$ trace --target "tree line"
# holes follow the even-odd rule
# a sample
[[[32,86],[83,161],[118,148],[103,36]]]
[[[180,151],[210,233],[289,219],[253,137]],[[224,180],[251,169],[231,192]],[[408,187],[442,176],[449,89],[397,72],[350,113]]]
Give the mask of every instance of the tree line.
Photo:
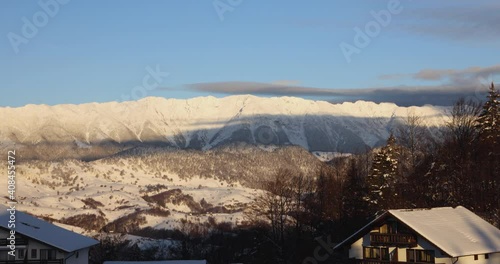
[[[388,209],[399,209],[465,206],[495,226],[500,227],[500,112],[499,91],[491,84],[485,104],[472,100],[459,99],[451,109],[450,119],[437,141],[421,123],[421,117],[409,113],[404,122],[392,131],[385,145],[378,149],[359,155],[334,159],[313,178],[286,169],[282,170],[261,186],[267,192],[256,199],[249,211],[250,216],[254,223],[266,227],[275,245],[277,259],[284,263],[297,263],[307,255],[296,258],[305,242],[302,238],[323,236],[338,243],[379,214]]]

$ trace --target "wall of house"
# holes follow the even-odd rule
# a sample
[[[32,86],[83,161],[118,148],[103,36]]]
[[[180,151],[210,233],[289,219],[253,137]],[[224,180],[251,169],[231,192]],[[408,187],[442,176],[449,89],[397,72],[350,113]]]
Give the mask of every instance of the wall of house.
[[[369,234],[368,234],[363,237],[359,239],[354,243],[353,243],[349,249],[349,258],[363,259],[363,247],[368,246],[369,246]]]
[[[404,261],[402,260],[406,261],[406,248],[398,248],[398,260],[400,261]]]
[[[351,258],[362,259],[363,257],[363,245],[362,247],[363,238],[360,238],[350,246],[349,251],[349,255],[348,253],[349,258]]]
[[[448,255],[447,255],[438,248],[436,247],[427,240],[421,236],[417,236],[417,247],[412,248],[412,249],[416,249],[433,250],[435,255],[435,263],[450,264],[452,264],[452,260],[450,259]],[[404,249],[404,253],[399,257],[404,261],[407,261],[406,256],[406,249]]]
[[[55,248],[32,239],[28,239],[28,245],[16,245],[16,260],[20,260],[24,259],[17,254],[17,250],[20,249],[25,249],[25,254],[27,254],[28,260],[40,259],[40,250],[43,249],[55,249]],[[10,235],[9,231],[2,228],[0,228],[0,238],[6,238]],[[65,254],[66,253],[57,249],[56,258],[56,259],[60,259],[64,258]],[[36,255],[36,259],[31,257],[31,252],[33,248],[37,251]]]
[[[88,264],[89,248],[85,248],[87,249],[81,249],[77,251],[69,253],[66,254],[66,259],[67,257],[66,264]]]
[[[437,248],[424,238],[418,235],[418,242],[417,247],[413,247],[412,249],[417,249],[434,250],[435,256],[435,263],[438,264],[500,264],[500,253],[489,254],[489,259],[485,259],[485,255],[478,255],[478,260],[474,260],[474,256],[459,257],[457,262],[454,262],[456,259],[449,258],[444,252]],[[349,250],[349,258],[363,259],[363,247],[370,246],[370,238],[369,233],[352,244]],[[389,247],[389,252],[393,252],[393,250],[398,250],[398,261],[404,262],[407,261],[406,252],[407,248],[399,248]]]
[[[26,247],[26,253],[28,256],[28,260],[36,259],[40,259],[41,255],[40,251],[43,249],[56,249],[56,259],[60,259],[64,258],[65,253],[64,252],[57,249],[48,245],[44,244],[32,239],[28,239],[28,244]],[[31,252],[34,249],[38,250],[37,251],[36,258],[32,258],[31,253]]]
[[[492,254],[488,254],[489,258],[485,260],[485,255],[483,254],[478,255],[478,260],[474,260],[474,256],[469,256],[459,257],[457,262],[455,263],[458,264],[496,264],[500,263],[500,253],[496,253]]]
[[[24,249],[27,256],[28,260],[39,260],[41,256],[40,250],[45,249],[56,249],[56,259],[67,259],[65,264],[88,264],[89,248],[83,249],[77,250],[79,251],[69,253],[62,251],[50,246],[32,239],[28,239],[28,245],[16,245],[16,260],[21,260],[25,259],[21,257],[17,254],[17,249]],[[0,228],[0,238],[6,238],[10,235],[9,231],[2,228]],[[32,258],[31,252],[34,248],[36,251],[36,258]]]
[[[435,263],[438,264],[500,264],[500,253],[487,254],[490,258],[486,259],[484,254],[478,255],[478,260],[474,260],[474,256],[469,256],[459,257],[458,260],[450,258],[446,255],[439,249],[434,246],[424,238],[419,236],[418,239],[418,246],[411,249],[417,249],[434,250],[435,254]],[[370,240],[369,233],[352,244],[349,250],[349,258],[363,259],[363,247],[370,246]],[[407,248],[399,248],[389,247],[389,253],[396,249],[398,252],[398,261],[402,262],[407,261],[406,254]]]
[[[500,253],[492,254],[488,254],[489,258],[485,260],[485,254],[478,255],[478,260],[474,260],[474,256],[469,256],[459,257],[458,260],[450,258],[446,255],[424,238],[419,236],[418,239],[418,245],[415,249],[419,249],[434,250],[435,254],[435,263],[440,264],[496,264],[500,264]],[[403,249],[404,253],[399,255],[401,261],[406,261],[406,249]],[[404,258],[401,257],[404,256]]]
[[[439,249],[435,247],[425,239],[419,236],[417,241],[418,241],[417,247],[411,249],[419,249],[434,250],[435,254],[436,263],[452,264],[450,259],[445,255],[443,255]],[[371,235],[367,234],[361,238],[351,245],[349,252],[349,258],[363,259],[363,247],[370,247],[370,236]],[[390,253],[397,249],[398,255],[398,261],[407,261],[406,254],[406,248],[401,248],[389,247],[389,251]],[[484,264],[482,263],[476,263],[479,264]]]
[[[5,228],[0,228],[0,238],[3,239],[8,238],[10,235],[10,230],[4,229]],[[7,252],[11,250],[5,247],[2,247],[2,249],[0,249],[2,252],[0,254],[0,260],[7,260],[5,259],[6,257],[5,252]]]

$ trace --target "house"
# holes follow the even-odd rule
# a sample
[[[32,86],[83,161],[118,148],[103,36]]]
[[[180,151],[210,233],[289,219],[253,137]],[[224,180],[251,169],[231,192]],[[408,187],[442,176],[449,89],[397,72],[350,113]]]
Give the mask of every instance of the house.
[[[99,243],[98,241],[93,239],[73,232],[39,219],[30,215],[16,210],[13,218],[7,207],[0,205],[0,264],[20,264],[24,263],[63,264],[88,264],[89,248]],[[11,236],[11,230],[15,231],[14,237]],[[11,225],[14,218],[15,227]],[[11,244],[15,242],[15,250]],[[11,220],[10,227],[8,221]]]
[[[498,229],[464,207],[459,206],[455,208],[448,207],[428,209],[391,210],[384,213],[339,244],[333,249],[344,250],[349,257],[352,263],[361,264],[398,263],[422,263],[463,264],[500,264],[500,230]]]

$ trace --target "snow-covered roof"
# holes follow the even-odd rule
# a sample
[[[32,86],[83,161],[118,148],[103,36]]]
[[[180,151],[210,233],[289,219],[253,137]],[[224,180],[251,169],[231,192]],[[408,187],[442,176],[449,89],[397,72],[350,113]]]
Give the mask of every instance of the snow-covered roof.
[[[170,261],[105,261],[104,264],[206,264],[206,260],[172,260]]]
[[[42,220],[20,211],[16,211],[15,226],[14,230],[18,233],[59,249],[64,251],[69,252],[92,246],[99,243],[97,240],[75,233]],[[8,226],[10,214],[7,207],[3,205],[0,205],[0,227],[10,230]]]
[[[369,232],[374,224],[379,223],[391,215],[408,226],[421,236],[452,257],[500,252],[500,230],[495,227],[464,207],[460,206],[455,208],[449,207],[426,209],[412,209],[390,210],[378,217],[374,220],[335,247],[335,249],[339,248],[353,242]]]
[[[423,210],[389,210],[389,213],[403,222],[430,242],[453,257],[498,252],[500,252],[500,230],[495,227],[464,207],[459,206],[455,208],[446,207]]]

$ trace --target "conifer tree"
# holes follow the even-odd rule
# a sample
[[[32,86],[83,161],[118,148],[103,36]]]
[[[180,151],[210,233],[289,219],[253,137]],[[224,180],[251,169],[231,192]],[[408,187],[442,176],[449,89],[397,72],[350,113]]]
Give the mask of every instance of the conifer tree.
[[[478,161],[476,165],[474,185],[474,200],[477,204],[475,206],[479,211],[489,212],[491,221],[500,224],[500,161],[500,92],[496,90],[493,82],[489,89],[487,100],[484,104],[481,112],[477,120],[477,124],[479,144]]]
[[[387,145],[382,148],[379,153],[377,153],[373,160],[372,168],[367,178],[367,183],[368,193],[365,199],[370,205],[372,211],[383,210],[392,208],[395,206],[394,202],[397,195],[395,189],[398,173],[398,148],[395,137],[391,134],[387,141]]]
[[[480,136],[480,140],[489,144],[495,145],[499,143],[500,139],[500,93],[497,89],[496,91],[493,82],[489,89],[488,99],[483,106],[483,109],[477,121]]]

